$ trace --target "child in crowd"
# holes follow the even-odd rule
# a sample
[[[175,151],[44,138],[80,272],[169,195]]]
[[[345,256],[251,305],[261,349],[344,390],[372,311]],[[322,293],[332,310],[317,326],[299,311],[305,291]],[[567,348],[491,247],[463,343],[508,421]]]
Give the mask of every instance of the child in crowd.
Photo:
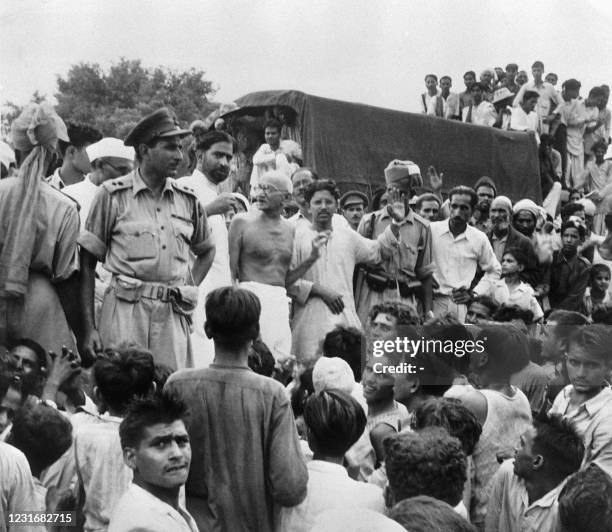
[[[500,305],[504,305],[517,306],[523,309],[530,310],[533,314],[533,321],[536,322],[542,319],[543,312],[536,299],[534,289],[528,284],[520,280],[520,276],[527,263],[528,259],[525,253],[521,250],[517,248],[511,248],[504,251],[501,262],[502,274],[502,279],[498,280],[493,286],[491,292],[492,298]]]
[[[587,316],[591,317],[597,311],[606,310],[612,307],[612,298],[607,290],[610,284],[611,274],[610,268],[604,264],[594,264],[591,268],[588,287],[586,288],[583,300],[583,313]]]
[[[346,470],[342,465],[346,451],[359,439],[365,429],[366,417],[362,408],[354,398],[341,392],[333,391],[321,391],[314,394],[307,400],[304,412],[304,420],[308,437],[308,443],[314,454],[313,459],[307,464],[309,474],[306,500],[294,507],[281,509],[278,529],[295,532],[310,531],[318,514],[330,509],[353,507],[358,510],[366,508],[384,513],[384,502],[382,490],[375,486],[350,479]]]
[[[612,391],[607,381],[612,365],[612,354],[610,350],[612,343],[612,335],[608,326],[600,323],[581,327],[573,331],[568,340],[565,358],[570,382],[557,396],[550,411],[551,414],[559,414],[574,423],[585,444],[584,466],[590,463],[595,463],[607,473],[612,475]]]

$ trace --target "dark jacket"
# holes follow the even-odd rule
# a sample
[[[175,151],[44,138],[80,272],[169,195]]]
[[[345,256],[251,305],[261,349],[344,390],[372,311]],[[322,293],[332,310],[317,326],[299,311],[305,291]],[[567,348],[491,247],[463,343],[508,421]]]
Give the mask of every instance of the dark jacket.
[[[537,257],[530,239],[511,226],[510,225],[509,231],[504,249],[518,248],[527,256],[527,263],[523,271],[520,276],[521,280],[529,284],[535,289],[542,281]],[[493,248],[493,234],[491,230],[486,234]]]

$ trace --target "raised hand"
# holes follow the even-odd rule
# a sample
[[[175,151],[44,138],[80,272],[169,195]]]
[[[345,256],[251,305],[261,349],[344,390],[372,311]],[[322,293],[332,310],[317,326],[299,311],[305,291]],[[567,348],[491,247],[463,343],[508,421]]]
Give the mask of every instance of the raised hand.
[[[442,188],[443,184],[443,180],[444,174],[442,173],[438,174],[434,166],[430,165],[427,169],[427,175],[430,182],[431,187],[435,192]]]

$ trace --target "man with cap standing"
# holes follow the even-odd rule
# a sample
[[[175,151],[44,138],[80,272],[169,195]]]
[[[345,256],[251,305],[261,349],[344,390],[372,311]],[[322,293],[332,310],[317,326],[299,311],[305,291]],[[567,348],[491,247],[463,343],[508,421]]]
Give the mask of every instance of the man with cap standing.
[[[530,240],[511,226],[512,213],[512,204],[510,199],[505,196],[497,196],[492,202],[490,210],[490,216],[492,227],[487,235],[491,244],[496,257],[500,263],[506,249],[519,249],[527,258],[527,262],[520,276],[522,281],[529,283],[533,288],[537,287],[539,278],[537,258]]]
[[[182,159],[180,139],[191,132],[180,128],[175,117],[164,107],[142,119],[126,137],[124,144],[135,148],[138,168],[126,176],[104,182],[99,188],[80,238],[82,267],[81,300],[85,331],[85,347],[91,355],[105,346],[116,345],[124,341],[135,342],[153,353],[156,361],[177,369],[191,366],[190,315],[197,302],[197,287],[210,269],[215,251],[208,234],[205,212],[194,191],[177,183],[173,178]],[[96,329],[93,311],[95,266],[98,261],[104,262],[105,268],[113,274],[109,289],[105,295],[99,324]],[[196,257],[192,264],[190,250]]]
[[[474,82],[470,88],[470,92],[472,100],[470,104],[462,109],[462,121],[468,123],[479,125],[492,127],[497,120],[497,115],[493,106],[490,102],[485,99],[485,95],[488,94],[488,88],[480,82]]]
[[[238,201],[230,192],[220,192],[220,185],[226,181],[230,172],[230,166],[236,146],[236,140],[224,131],[214,130],[200,135],[195,145],[196,167],[192,175],[179,178],[177,182],[194,190],[199,200],[205,209],[211,236],[216,251],[211,270],[199,287],[198,304],[194,312],[194,330],[191,336],[196,367],[207,365],[214,359],[214,345],[211,339],[207,337],[204,328],[206,317],[204,308],[206,295],[217,288],[231,285],[227,226],[224,217],[227,212],[237,208]]]
[[[339,202],[342,210],[342,213],[352,229],[357,230],[366,210],[368,203],[368,197],[363,193],[358,191],[352,190],[342,195]]]
[[[399,203],[393,206],[396,213],[403,218],[399,228],[399,242],[397,246],[382,250],[380,263],[372,267],[361,267],[356,283],[355,298],[358,315],[363,325],[367,324],[368,316],[372,306],[390,300],[401,300],[416,306],[419,302],[421,311],[424,315],[432,310],[432,274],[433,268],[431,246],[431,234],[428,222],[415,213],[407,204],[414,188],[423,185],[419,167],[411,161],[393,160],[385,170],[385,179],[389,193],[397,193]],[[393,221],[387,209],[382,209],[363,219],[358,229],[359,233],[369,239],[377,239]]]
[[[72,200],[45,183],[43,179],[56,160],[58,140],[68,142],[67,127],[52,107],[46,104],[30,104],[11,125],[11,141],[16,150],[19,168],[17,177],[0,180],[0,346],[21,338],[30,338],[48,350],[59,353],[63,345],[75,350],[73,335],[81,341],[81,326],[78,304],[78,255],[76,243],[79,232],[79,222],[76,204]]]

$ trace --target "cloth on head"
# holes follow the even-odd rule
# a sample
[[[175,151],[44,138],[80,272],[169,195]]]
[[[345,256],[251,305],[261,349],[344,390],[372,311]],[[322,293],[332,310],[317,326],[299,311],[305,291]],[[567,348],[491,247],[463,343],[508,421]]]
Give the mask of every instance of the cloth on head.
[[[237,192],[233,192],[232,194],[244,207],[247,213],[250,209],[250,203],[246,197],[242,194]]]
[[[15,164],[16,160],[15,159],[15,155],[13,151],[8,144],[4,142],[0,142],[0,163],[8,169],[11,164]]]
[[[35,218],[39,199],[39,188],[51,163],[54,159],[58,139],[69,141],[65,124],[49,104],[30,104],[11,125],[11,136],[14,147],[25,153],[29,152],[21,164],[17,177],[19,185],[12,188],[7,198],[10,209],[6,238],[0,254],[0,297],[23,298],[27,292],[29,273],[36,236]]]
[[[405,178],[414,176],[414,180],[411,179],[411,186],[422,186],[423,184],[419,166],[411,161],[404,161],[396,159],[387,164],[389,165],[384,169],[385,180],[388,185],[391,185],[400,181]]]
[[[86,150],[90,161],[92,162],[99,158],[108,157],[122,158],[133,161],[135,157],[135,152],[133,148],[125,146],[123,142],[119,139],[111,137],[106,137],[87,147]]]
[[[492,103],[495,104],[509,98],[513,98],[516,96],[506,87],[502,87],[496,90],[495,90]]]
[[[351,395],[355,386],[354,375],[348,363],[344,360],[338,357],[321,357],[315,364],[312,375],[313,386],[316,392],[327,390],[335,390]]]
[[[504,196],[498,196],[493,199],[490,209],[493,209],[499,207],[503,208],[510,214],[512,214],[512,202],[508,197]]]
[[[534,218],[537,220],[540,215],[540,208],[530,199],[520,199],[514,206],[513,209],[513,213],[516,214],[519,212],[524,210],[533,214]]]
[[[15,119],[11,125],[11,140],[13,147],[21,152],[27,152],[31,150],[36,146],[44,146],[54,149],[56,148],[58,139],[69,142],[69,139],[66,126],[53,107],[48,104],[31,104],[24,108],[21,114]]]

